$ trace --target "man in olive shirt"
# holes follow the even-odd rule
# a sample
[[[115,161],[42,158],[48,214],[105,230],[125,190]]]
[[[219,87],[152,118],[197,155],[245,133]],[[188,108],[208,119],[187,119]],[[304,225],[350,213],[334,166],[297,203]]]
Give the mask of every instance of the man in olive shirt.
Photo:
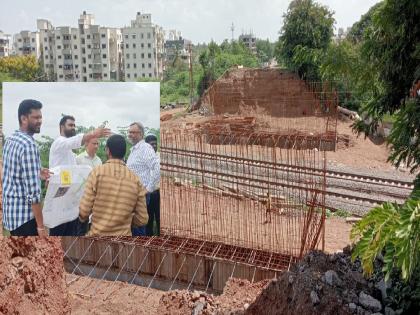
[[[87,221],[88,217],[92,212],[92,224],[88,235],[122,235],[131,236],[131,226],[135,227],[145,225],[148,221],[148,217],[145,198],[146,192],[137,175],[127,168],[123,160],[126,152],[126,143],[124,138],[120,135],[113,135],[107,141],[105,150],[108,158],[107,162],[102,165],[96,167],[90,174],[87,180],[83,196],[80,205],[79,219],[83,222]]]

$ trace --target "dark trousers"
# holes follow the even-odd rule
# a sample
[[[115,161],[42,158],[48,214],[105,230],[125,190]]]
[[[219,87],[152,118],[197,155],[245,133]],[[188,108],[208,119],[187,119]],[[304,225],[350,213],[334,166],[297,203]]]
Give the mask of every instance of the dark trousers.
[[[52,236],[75,236],[79,235],[80,232],[79,227],[79,220],[77,217],[75,220],[61,224],[49,230],[49,235]]]
[[[12,231],[10,231],[11,236],[38,236],[36,221],[35,219],[31,219],[31,220],[25,223],[16,229]]]
[[[146,227],[146,235],[149,236],[153,236],[153,222],[156,221],[157,233],[156,235],[159,236],[160,234],[160,192],[161,191],[157,190],[149,194],[149,200],[147,204],[147,210],[149,218]]]

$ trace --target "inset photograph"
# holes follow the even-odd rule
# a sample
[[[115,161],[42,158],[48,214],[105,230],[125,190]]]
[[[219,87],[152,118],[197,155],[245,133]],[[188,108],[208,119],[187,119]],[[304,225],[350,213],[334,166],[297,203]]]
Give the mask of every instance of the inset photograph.
[[[160,197],[159,193],[160,171],[159,148],[160,144],[159,83],[7,83],[3,84],[3,130],[2,219],[3,235],[20,236],[50,235],[59,236],[107,235],[112,236],[145,236],[160,235]]]

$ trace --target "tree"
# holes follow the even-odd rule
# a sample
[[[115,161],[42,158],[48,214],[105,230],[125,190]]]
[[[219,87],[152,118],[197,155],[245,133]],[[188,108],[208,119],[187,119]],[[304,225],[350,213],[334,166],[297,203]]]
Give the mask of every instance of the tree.
[[[274,52],[275,44],[271,43],[270,43],[269,39],[265,40],[258,39],[256,42],[256,49],[258,58],[260,63],[269,62],[274,56]]]
[[[32,55],[27,55],[25,56],[12,56],[4,57],[0,58],[0,73],[6,74],[16,79],[19,79],[25,81],[38,81],[42,75],[42,70],[37,61],[36,57]]]
[[[418,95],[413,99],[409,99],[409,92],[412,87],[420,78],[420,22],[420,8],[416,1],[406,0],[387,0],[374,11],[372,18],[372,26],[366,29],[361,49],[361,57],[370,63],[376,75],[376,81],[369,87],[372,92],[369,98],[363,103],[363,113],[369,118],[368,122],[360,121],[354,126],[356,131],[363,132],[367,135],[374,133],[383,116],[397,114],[397,120],[404,121],[404,123],[397,124],[388,140],[391,146],[391,154],[389,160],[397,165],[403,162],[410,166],[413,173],[420,168],[420,141],[418,136],[420,132],[420,116],[418,115],[419,103]]]
[[[287,13],[284,16],[284,23],[280,33],[279,41],[277,51],[279,54],[277,57],[278,62],[285,61],[286,65],[297,72],[301,77],[311,79],[319,79],[318,68],[319,64],[314,60],[308,60],[304,61],[295,58],[296,50],[300,47],[309,50],[325,50],[329,45],[333,32],[333,26],[334,22],[333,13],[328,8],[317,3],[312,0],[295,0],[290,3]]]
[[[208,45],[207,49],[200,54],[199,58],[199,62],[203,70],[202,74],[197,87],[199,96],[218,78],[227,70],[236,65],[242,65],[246,67],[258,67],[258,60],[242,42],[234,41],[230,43],[228,41],[224,41],[220,46],[213,42]]]
[[[372,20],[373,16],[378,9],[378,8],[382,6],[384,2],[381,1],[376,4],[370,8],[366,14],[362,15],[361,19],[358,22],[354,23],[347,35],[346,38],[353,43],[358,43],[362,41],[363,41],[365,32],[368,29],[372,26]]]

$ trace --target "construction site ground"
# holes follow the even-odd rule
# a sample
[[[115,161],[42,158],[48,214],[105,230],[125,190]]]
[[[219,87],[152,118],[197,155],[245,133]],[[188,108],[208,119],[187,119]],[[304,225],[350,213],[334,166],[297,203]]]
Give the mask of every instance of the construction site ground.
[[[346,146],[339,143],[336,152],[328,152],[328,167],[346,167],[355,170],[374,172],[378,175],[382,174],[387,175],[395,175],[399,177],[413,177],[408,174],[408,169],[401,167],[397,170],[391,163],[387,161],[390,151],[385,142],[379,139],[366,138],[362,135],[358,136],[353,131],[351,127],[353,121],[345,119],[339,119],[337,125],[337,131],[338,135],[345,135],[349,137],[349,145]],[[161,121],[161,129],[182,128],[192,128],[195,124],[205,122],[209,117],[200,115],[198,111],[187,113],[184,108],[174,108],[176,109],[165,110],[161,112],[161,118],[165,116],[167,120]]]

